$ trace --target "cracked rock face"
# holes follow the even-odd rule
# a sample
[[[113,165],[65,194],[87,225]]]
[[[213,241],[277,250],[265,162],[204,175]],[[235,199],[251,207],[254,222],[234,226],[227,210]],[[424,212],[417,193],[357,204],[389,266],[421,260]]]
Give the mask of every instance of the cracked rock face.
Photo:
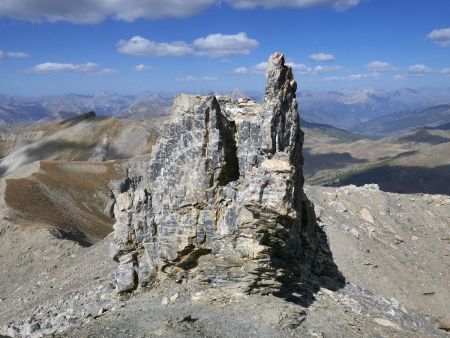
[[[147,285],[156,278],[178,271],[202,273],[211,285],[236,288],[243,292],[274,292],[280,285],[280,279],[306,270],[314,258],[316,247],[314,231],[306,209],[302,212],[303,196],[302,152],[303,134],[300,129],[296,98],[296,85],[291,68],[286,65],[282,54],[275,53],[269,59],[264,103],[261,105],[248,99],[233,99],[226,97],[178,95],[175,101],[171,119],[163,125],[160,137],[148,162],[130,168],[127,181],[116,196],[114,212],[116,218],[113,254],[120,264],[117,274],[117,292],[126,292]]]

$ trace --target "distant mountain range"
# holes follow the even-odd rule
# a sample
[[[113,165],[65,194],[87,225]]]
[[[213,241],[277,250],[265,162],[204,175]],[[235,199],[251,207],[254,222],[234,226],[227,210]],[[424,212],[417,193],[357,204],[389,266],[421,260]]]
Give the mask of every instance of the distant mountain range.
[[[395,192],[421,192],[450,194],[447,182],[449,178],[450,123],[437,126],[417,128],[394,136],[375,139],[352,133],[326,124],[314,123],[301,119],[301,127],[305,133],[304,154],[304,172],[306,180],[309,184],[329,185],[339,186],[347,184],[362,185],[368,183],[378,183],[383,190]],[[149,153],[158,136],[161,124],[166,120],[165,116],[141,119],[119,119],[107,116],[97,116],[93,113],[86,113],[73,118],[58,122],[11,126],[0,129],[0,178],[27,167],[36,161],[45,160],[80,161],[105,161],[130,158]]]
[[[383,136],[425,125],[434,125],[450,122],[449,112],[446,110],[450,103],[450,88],[445,89],[403,89],[391,91],[370,89],[346,91],[302,91],[298,93],[298,100],[301,113],[303,118],[314,123],[326,124],[354,132],[372,136]],[[8,125],[23,122],[60,120],[88,111],[94,111],[99,115],[108,115],[120,118],[135,119],[145,119],[151,117],[169,114],[174,95],[147,92],[137,95],[128,95],[110,94],[106,92],[100,92],[94,95],[80,95],[72,94],[31,98],[15,97],[0,95],[0,125]],[[201,93],[198,94],[226,95],[237,98],[247,96],[257,100],[262,100],[262,94],[254,91],[244,92],[238,89],[227,92]]]
[[[23,122],[34,122],[38,121],[43,122],[55,120],[62,120],[81,113],[90,111],[94,111],[99,115],[105,115],[125,117],[129,117],[134,115],[141,116],[158,116],[167,114],[172,104],[173,96],[147,92],[137,95],[128,95],[110,94],[105,92],[101,92],[94,95],[82,95],[72,94],[31,98],[15,97],[0,95],[0,125],[8,125]]]
[[[371,136],[395,136],[402,132],[408,131],[419,127],[428,126],[430,129],[434,126],[439,126],[439,129],[443,129],[441,125],[450,123],[450,104],[442,104],[420,109],[414,109],[393,113],[379,117],[364,123],[354,126],[351,131],[361,134]]]
[[[355,130],[356,126],[382,116],[393,113],[410,110],[429,107],[435,105],[450,103],[450,89],[410,89],[409,88],[391,91],[370,89],[347,91],[326,91],[320,92],[302,91],[298,97],[302,117],[308,121],[333,125],[333,126],[348,130]]]

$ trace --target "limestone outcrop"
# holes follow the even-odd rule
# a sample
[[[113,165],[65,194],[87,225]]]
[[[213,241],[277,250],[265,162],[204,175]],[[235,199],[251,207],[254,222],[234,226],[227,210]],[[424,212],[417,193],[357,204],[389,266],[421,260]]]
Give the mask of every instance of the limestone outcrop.
[[[284,279],[307,272],[313,261],[317,261],[317,239],[309,205],[303,194],[302,151],[303,138],[296,100],[297,85],[290,67],[286,65],[283,54],[275,53],[270,57],[267,68],[265,98],[262,105],[248,99],[234,99],[226,97],[178,95],[175,100],[171,119],[162,126],[160,136],[148,162],[142,160],[129,167],[127,179],[116,196],[114,211],[116,222],[114,226],[113,255],[120,263],[117,273],[117,292],[124,292],[148,285],[154,280],[175,273],[201,271],[211,285],[236,288],[243,292],[269,293],[278,290]]]

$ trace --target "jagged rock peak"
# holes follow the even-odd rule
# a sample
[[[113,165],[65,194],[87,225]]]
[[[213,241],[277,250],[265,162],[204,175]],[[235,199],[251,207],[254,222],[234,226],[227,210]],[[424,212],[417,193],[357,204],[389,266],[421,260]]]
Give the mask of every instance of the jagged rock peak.
[[[265,133],[263,142],[265,151],[272,154],[278,151],[292,153],[295,146],[296,146],[298,137],[301,137],[299,130],[299,116],[297,110],[296,94],[297,86],[291,67],[285,65],[284,55],[280,53],[273,53],[269,60],[266,73],[266,86],[263,111],[265,115],[263,119],[264,127],[270,128],[270,132]]]
[[[193,279],[200,275],[216,287],[234,288],[242,292],[274,292],[280,288],[280,276],[300,274],[316,255],[316,240],[313,223],[308,221],[309,209],[302,210],[303,197],[302,150],[303,134],[300,129],[295,95],[296,85],[291,68],[285,65],[283,54],[275,53],[270,58],[267,73],[266,97],[262,106],[248,99],[234,99],[227,97],[177,95],[171,119],[162,126],[161,135],[148,162],[130,165],[127,181],[116,195],[113,255],[120,263],[117,273],[117,291],[124,292],[146,286],[153,281],[181,271]]]

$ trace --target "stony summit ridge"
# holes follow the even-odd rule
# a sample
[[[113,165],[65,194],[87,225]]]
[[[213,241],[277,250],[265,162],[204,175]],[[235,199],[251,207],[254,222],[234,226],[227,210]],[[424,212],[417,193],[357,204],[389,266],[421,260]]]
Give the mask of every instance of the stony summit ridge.
[[[417,194],[413,195],[382,192],[376,184],[335,188],[304,185],[303,158],[321,131],[308,139],[305,147],[296,97],[297,82],[282,53],[273,53],[268,62],[264,100],[261,104],[246,97],[177,95],[170,118],[137,122],[91,116],[42,127],[38,145],[28,144],[26,136],[4,146],[19,149],[0,161],[0,337],[229,337],[447,337],[450,326],[448,315],[450,197],[446,195]],[[92,142],[72,148],[69,141],[90,136]],[[50,156],[36,160],[37,150]],[[61,151],[66,153],[62,160],[54,160]]]

